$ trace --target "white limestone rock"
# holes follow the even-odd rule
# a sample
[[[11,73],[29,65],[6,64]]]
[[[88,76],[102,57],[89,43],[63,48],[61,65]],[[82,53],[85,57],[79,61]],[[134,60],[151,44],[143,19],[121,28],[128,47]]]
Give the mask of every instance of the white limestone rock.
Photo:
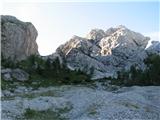
[[[17,61],[25,59],[28,56],[35,54],[39,54],[38,51],[38,47],[36,41],[36,40],[38,33],[36,29],[33,25],[32,23],[27,22],[23,22],[17,19],[16,17],[10,16],[1,15],[1,49],[2,55],[4,58],[8,58],[14,62]]]
[[[108,29],[105,33],[103,30],[95,29],[90,32],[87,36],[86,38],[78,37],[79,36],[74,36],[67,42],[59,47],[56,52],[58,54],[64,59],[69,67],[69,68],[76,69],[80,69],[88,73],[90,73],[91,68],[95,68],[94,69],[93,79],[94,79],[112,76],[110,77],[116,77],[116,72],[121,70],[124,69],[130,69],[130,66],[135,65],[138,67],[143,69],[145,66],[143,62],[144,58],[146,58],[147,55],[145,49],[148,42],[150,38],[146,37],[139,33],[134,32],[123,26],[122,25],[115,28],[112,28]]]
[[[107,35],[105,33],[103,30],[99,29],[92,29],[89,34],[87,34],[86,38],[90,40],[95,43],[98,43],[99,41],[100,40]]]

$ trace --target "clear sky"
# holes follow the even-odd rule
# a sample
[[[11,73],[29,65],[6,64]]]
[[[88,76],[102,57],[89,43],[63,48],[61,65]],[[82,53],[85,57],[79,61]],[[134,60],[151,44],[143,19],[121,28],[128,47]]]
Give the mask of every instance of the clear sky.
[[[65,2],[29,2],[25,3],[21,1],[22,2],[15,2],[11,3],[9,2],[5,2],[1,5],[3,6],[2,13],[4,15],[12,15],[23,21],[32,22],[38,31],[38,35],[37,42],[39,47],[39,51],[41,55],[46,55],[50,54],[54,52],[58,46],[64,43],[70,39],[74,35],[76,35],[84,37],[91,29],[98,28],[106,30],[110,27],[115,27],[119,25],[124,25],[128,28],[135,31],[149,36],[155,40],[159,40],[158,36],[159,34],[159,3],[154,1],[155,2],[96,2]]]

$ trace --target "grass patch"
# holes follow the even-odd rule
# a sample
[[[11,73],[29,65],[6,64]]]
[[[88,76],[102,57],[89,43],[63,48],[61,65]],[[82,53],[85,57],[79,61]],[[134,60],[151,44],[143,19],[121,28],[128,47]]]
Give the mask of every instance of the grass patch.
[[[89,115],[93,115],[97,114],[96,108],[95,107],[91,107],[93,108],[90,108],[88,115],[89,113]]]
[[[5,81],[2,77],[1,79],[1,88],[2,90],[6,90],[7,89],[8,91],[8,88],[12,89],[16,88],[17,85],[14,84],[14,81]]]
[[[97,112],[97,108],[101,106],[100,105],[94,104],[92,105],[87,109],[89,110],[87,110],[89,115],[95,115],[99,112]]]
[[[35,93],[27,93],[21,94],[23,93],[17,94],[14,96],[7,96],[0,98],[3,100],[13,100],[16,98],[14,97],[19,97],[24,98],[31,99],[41,96],[49,96],[60,97],[60,94],[59,94],[52,90],[47,90],[49,91]]]
[[[28,98],[35,98],[41,96],[52,96],[57,97],[61,96],[53,91],[49,91],[51,90],[45,92],[39,93],[35,93],[22,95],[21,97]]]
[[[27,110],[26,108],[26,112],[24,114],[25,119],[34,120],[66,120],[66,118],[62,117],[59,112],[55,112],[51,110],[41,111],[36,111],[28,108]]]
[[[21,86],[31,87],[35,89],[39,88],[40,87],[46,87],[58,85],[62,85],[85,84],[91,82],[92,82],[91,77],[92,76],[85,73],[80,70],[73,70],[75,71],[69,70],[64,61],[63,64],[61,64],[59,58],[57,58],[54,60],[47,58],[47,60],[43,59],[41,56],[33,55],[32,55],[27,58],[27,59],[20,61],[16,63],[9,61],[5,59],[4,58],[2,62],[4,67],[13,68],[19,68],[25,71],[30,74],[30,79],[27,81],[17,83]],[[11,84],[3,81],[2,89],[4,89],[12,87]],[[13,80],[12,83],[17,82],[16,80]]]

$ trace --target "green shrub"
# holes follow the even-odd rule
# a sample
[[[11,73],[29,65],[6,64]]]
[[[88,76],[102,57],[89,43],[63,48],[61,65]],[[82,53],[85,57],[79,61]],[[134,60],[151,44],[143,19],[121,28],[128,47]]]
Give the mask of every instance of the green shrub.
[[[147,68],[144,71],[140,69],[137,69],[136,66],[131,66],[130,70],[128,71],[117,72],[118,77],[117,79],[121,82],[118,82],[118,84],[127,86],[138,85],[142,86],[147,85],[160,85],[160,56],[155,54],[152,54],[148,56],[144,61],[145,64]],[[114,83],[116,83],[115,81]]]
[[[2,56],[1,54],[1,65],[6,68],[16,68],[17,66],[17,64],[12,61],[11,58],[4,58],[3,54]]]
[[[26,112],[24,114],[24,118],[28,120],[64,120],[67,118],[61,117],[60,113],[52,111],[52,110],[39,111],[33,110],[28,108],[27,110],[26,108]]]
[[[90,73],[88,74],[85,73],[80,70],[72,70],[68,69],[68,68],[64,61],[63,64],[61,64],[58,57],[54,60],[50,59],[51,58],[45,59],[44,60],[41,56],[35,55],[31,55],[26,59],[16,63],[14,63],[8,59],[2,59],[2,64],[4,67],[15,68],[19,68],[24,70],[25,71],[30,74],[30,80],[26,81],[25,84],[28,85],[32,84],[32,82],[36,81],[37,83],[36,87],[41,86],[46,86],[58,84],[84,84],[87,82],[91,82],[91,75],[92,75],[94,71],[94,67],[90,68]]]
[[[22,61],[17,64],[19,68],[23,69],[28,72],[31,76],[31,80],[25,82],[29,82],[26,84],[32,84],[30,83],[37,80],[34,79],[39,79],[40,83],[38,84],[41,86],[46,86],[58,84],[81,84],[92,81],[90,80],[91,75],[87,75],[87,74],[79,70],[71,70],[66,67],[66,64],[60,64],[59,58],[58,57],[54,60],[53,60],[49,58],[45,60],[38,56],[33,55],[27,58],[27,59]],[[93,73],[93,70],[92,71]]]
[[[39,73],[40,71],[40,70],[44,68],[44,62],[45,62],[40,56],[36,55],[32,55],[28,57],[28,58],[17,63],[17,67],[18,67],[28,72],[29,73],[34,73],[38,71]]]

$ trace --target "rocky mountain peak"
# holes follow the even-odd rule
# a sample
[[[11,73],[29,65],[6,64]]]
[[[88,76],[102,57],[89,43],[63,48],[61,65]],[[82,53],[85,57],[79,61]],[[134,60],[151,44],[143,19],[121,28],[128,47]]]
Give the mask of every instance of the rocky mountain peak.
[[[92,29],[89,33],[89,35],[88,33],[86,38],[92,40],[96,40],[97,41],[101,39],[105,36],[105,32],[101,29]]]
[[[105,33],[104,30],[98,29],[94,29],[88,34],[86,38],[84,38],[76,36],[72,37],[69,41],[57,49],[57,54],[61,53],[61,55],[65,60],[70,68],[79,69],[84,70],[89,72],[90,68],[94,68],[94,72],[95,78],[110,76],[115,76],[115,73],[120,70],[125,69],[129,69],[131,65],[135,64],[142,68],[144,67],[143,60],[147,55],[145,51],[145,49],[150,38],[146,37],[141,34],[128,29],[127,27],[120,25],[120,26],[113,28],[109,28]]]
[[[123,25],[119,25],[115,28],[124,29],[129,29],[125,26]]]
[[[110,51],[109,53],[111,54],[111,51],[110,50],[113,50],[115,48],[121,48],[126,49],[126,48],[131,50],[132,51],[133,51],[137,49],[141,49],[139,48],[143,49],[147,46],[148,42],[150,39],[151,38],[145,37],[141,34],[130,30],[124,26],[119,26],[116,28],[112,28],[108,29],[106,33],[107,33],[107,36],[102,39],[101,40],[99,44],[101,46],[102,50],[102,54],[105,55],[105,54],[107,55],[109,54],[106,54],[106,51]]]
[[[106,30],[105,32],[106,36],[108,36],[114,33],[120,31],[118,32],[123,31],[124,33],[124,31],[129,29],[123,25],[120,25],[114,28],[112,27]]]

